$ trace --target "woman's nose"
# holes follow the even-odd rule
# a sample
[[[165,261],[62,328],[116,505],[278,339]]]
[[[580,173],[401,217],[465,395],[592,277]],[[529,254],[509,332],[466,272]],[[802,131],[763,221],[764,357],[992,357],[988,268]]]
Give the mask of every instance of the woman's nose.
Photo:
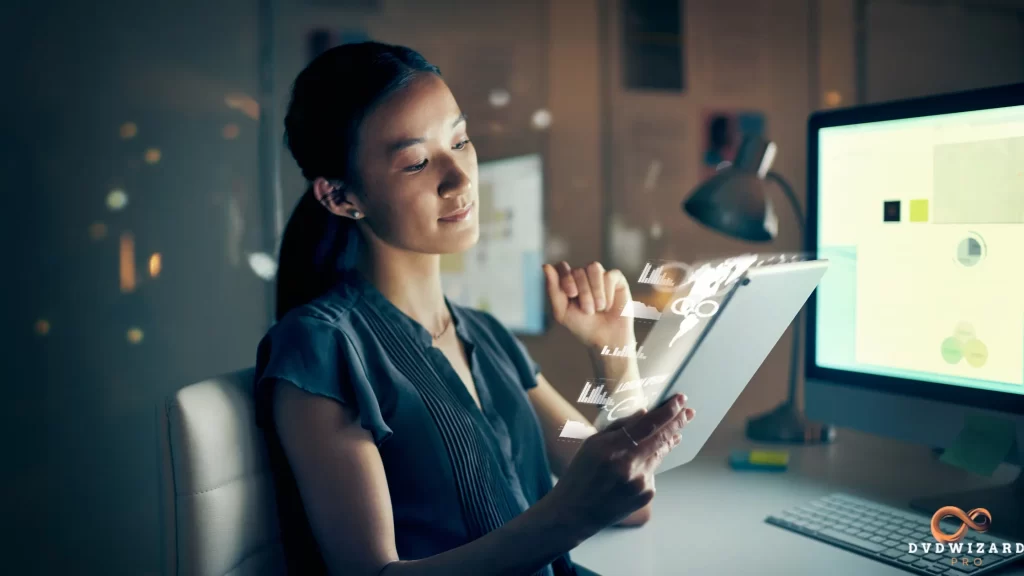
[[[466,193],[470,190],[472,183],[467,173],[457,166],[453,166],[439,185],[439,195],[444,198],[448,198]]]

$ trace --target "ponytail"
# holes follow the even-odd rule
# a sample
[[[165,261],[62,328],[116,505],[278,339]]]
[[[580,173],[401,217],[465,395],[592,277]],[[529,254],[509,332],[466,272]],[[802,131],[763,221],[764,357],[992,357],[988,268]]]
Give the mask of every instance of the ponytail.
[[[350,220],[331,213],[317,201],[311,185],[302,196],[287,224],[281,243],[276,285],[276,319],[280,320],[292,309],[308,303],[326,292],[341,280],[345,271],[344,261],[352,224]]]

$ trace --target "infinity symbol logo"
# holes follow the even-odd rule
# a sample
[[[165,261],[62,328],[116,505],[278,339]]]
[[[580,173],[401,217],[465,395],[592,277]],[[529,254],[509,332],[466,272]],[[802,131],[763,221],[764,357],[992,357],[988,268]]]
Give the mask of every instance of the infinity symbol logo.
[[[990,527],[992,520],[991,514],[986,509],[980,508],[973,509],[966,513],[960,508],[953,506],[946,506],[938,510],[931,519],[931,533],[938,542],[947,543],[959,542],[964,538],[969,528],[979,532],[986,532]],[[955,517],[964,523],[952,534],[944,533],[939,523],[947,517]]]

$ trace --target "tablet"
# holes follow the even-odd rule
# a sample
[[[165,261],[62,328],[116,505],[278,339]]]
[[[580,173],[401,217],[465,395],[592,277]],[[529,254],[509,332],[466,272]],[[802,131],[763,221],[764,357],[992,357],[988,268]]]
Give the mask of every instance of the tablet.
[[[824,260],[810,260],[747,268],[716,291],[697,292],[700,281],[689,283],[677,292],[639,349],[644,353],[637,360],[640,373],[639,380],[617,384],[612,396],[593,423],[598,430],[644,407],[652,409],[676,393],[684,393],[697,416],[683,429],[681,441],[664,460],[658,471],[663,472],[691,461],[707,441],[801,309],[825,273],[828,263]]]

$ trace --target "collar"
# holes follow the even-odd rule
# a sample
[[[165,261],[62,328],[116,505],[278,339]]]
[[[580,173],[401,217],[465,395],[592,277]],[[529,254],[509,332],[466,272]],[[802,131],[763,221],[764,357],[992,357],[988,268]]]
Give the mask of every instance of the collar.
[[[341,283],[350,286],[356,290],[377,312],[385,316],[387,320],[398,326],[414,340],[418,341],[427,348],[433,347],[433,338],[426,328],[399,309],[378,290],[375,285],[359,272],[352,270]],[[462,307],[452,303],[446,296],[445,302],[451,316],[456,334],[465,345],[472,346],[473,342],[470,336],[465,311]]]

